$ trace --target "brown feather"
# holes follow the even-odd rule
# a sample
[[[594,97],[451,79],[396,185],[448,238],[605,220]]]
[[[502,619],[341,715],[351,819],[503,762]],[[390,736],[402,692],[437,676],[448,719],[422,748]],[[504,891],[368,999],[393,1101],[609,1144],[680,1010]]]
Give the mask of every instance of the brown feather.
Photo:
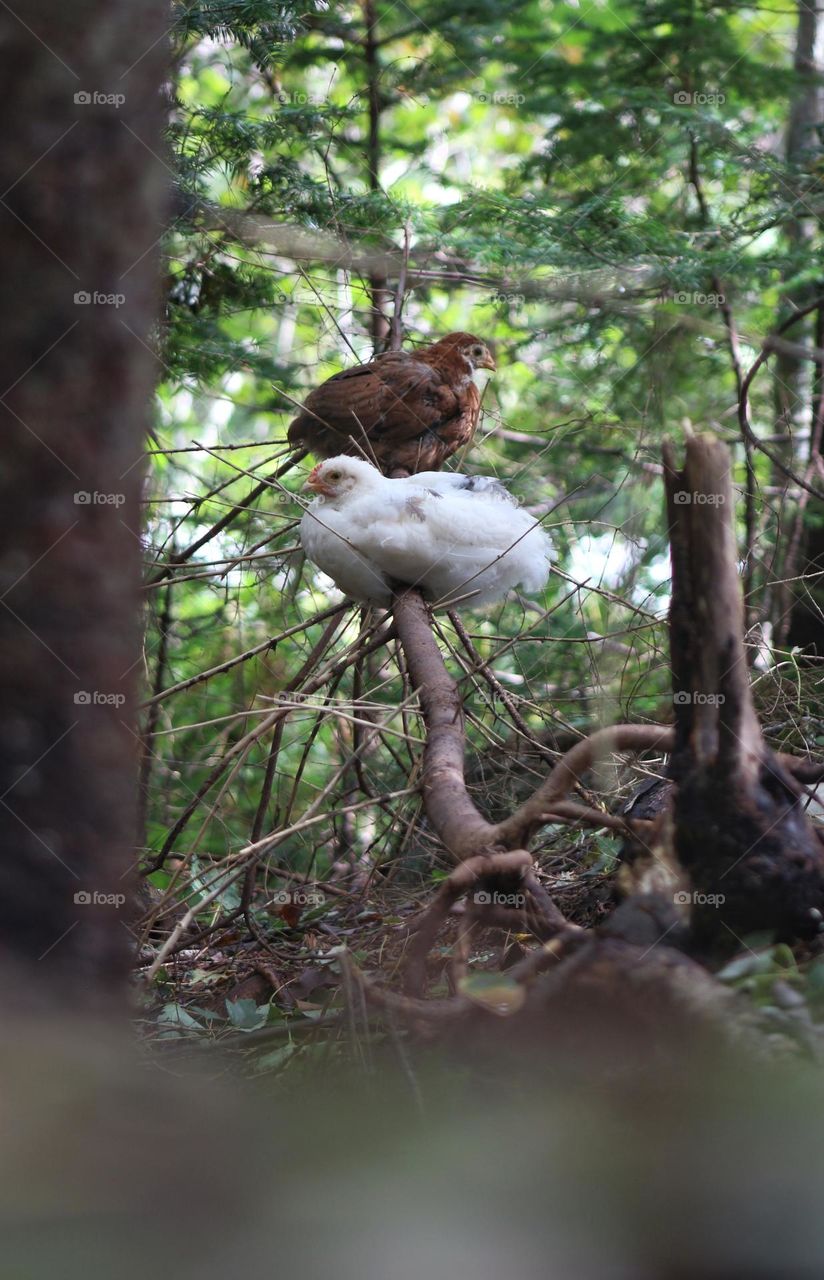
[[[290,444],[307,448],[318,457],[325,458],[344,453],[373,458],[387,475],[437,469],[458,449],[472,441],[480,413],[480,394],[471,376],[475,367],[494,368],[494,362],[484,342],[470,334],[453,332],[436,343],[412,352],[390,352],[335,375],[309,394],[302,409],[289,426],[288,437]]]

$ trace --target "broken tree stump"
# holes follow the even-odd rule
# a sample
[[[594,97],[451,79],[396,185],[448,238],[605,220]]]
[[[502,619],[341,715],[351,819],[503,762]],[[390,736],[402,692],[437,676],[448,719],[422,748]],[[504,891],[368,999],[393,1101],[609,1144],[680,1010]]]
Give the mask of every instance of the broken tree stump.
[[[699,951],[723,951],[740,947],[742,935],[769,929],[785,940],[816,935],[824,914],[824,849],[802,808],[800,787],[764,742],[752,697],[744,644],[744,610],[738,575],[729,451],[715,437],[704,435],[687,441],[684,469],[676,469],[672,447],[665,445],[664,458],[673,581],[670,620],[675,737],[671,766],[676,855],[691,883],[690,900],[693,938]]]

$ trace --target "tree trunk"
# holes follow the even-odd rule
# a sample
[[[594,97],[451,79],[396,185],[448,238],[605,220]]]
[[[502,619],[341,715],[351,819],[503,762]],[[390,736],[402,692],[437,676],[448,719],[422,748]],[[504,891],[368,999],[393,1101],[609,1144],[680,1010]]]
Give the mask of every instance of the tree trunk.
[[[789,167],[803,166],[805,155],[817,144],[817,130],[822,118],[822,89],[816,73],[816,52],[818,41],[818,17],[814,0],[797,0],[798,15],[793,68],[798,78],[797,88],[791,104],[785,142],[785,157]],[[809,403],[807,370],[804,361],[792,352],[778,351],[775,358],[774,375],[774,394],[778,428],[787,434],[789,447],[790,432],[803,428]],[[798,251],[812,245],[814,224],[812,219],[796,216],[785,224],[784,231],[791,246]],[[785,296],[784,304],[803,306],[810,296],[809,285],[804,290]],[[804,341],[804,331],[796,333],[796,342]]]
[[[382,70],[379,54],[376,5],[373,0],[362,0],[362,9],[365,28],[364,47],[367,81],[368,115],[367,164],[369,188],[374,194],[380,191],[381,138],[380,129],[382,111],[380,78]],[[372,272],[369,277],[369,293],[371,312],[371,330],[374,354],[384,351],[391,327],[385,311],[392,300],[387,288],[387,278],[382,272]]]
[[[0,409],[4,447],[0,470],[0,799],[0,962],[11,987],[59,1003],[94,1005],[124,992],[129,952],[125,910],[134,846],[136,756],[131,693],[139,666],[140,485],[142,444],[156,363],[146,345],[156,310],[157,243],[163,228],[165,173],[159,154],[167,8],[160,0],[28,0],[24,22],[7,7],[0,11],[0,28],[5,56],[0,226],[4,263],[0,289],[3,341],[0,357]]]
[[[685,468],[677,472],[670,446],[665,453],[673,580],[670,632],[676,738],[669,772],[674,782],[675,845],[678,861],[690,877],[693,931],[699,951],[737,949],[746,933],[768,928],[787,938],[815,936],[824,913],[824,850],[803,812],[800,789],[763,741],[751,694],[743,640],[743,606],[737,573],[729,453],[714,437],[704,436],[688,441]]]
[[[776,643],[815,648],[824,653],[824,627],[820,611],[821,594],[813,580],[813,600],[808,596],[809,585],[802,583],[800,591],[790,580],[820,572],[824,557],[824,535],[816,525],[809,528],[804,538],[800,537],[807,506],[803,494],[794,521],[791,525],[783,567],[778,576],[785,581],[775,589],[773,616]],[[824,93],[819,65],[823,33],[814,0],[799,0],[794,70],[799,78],[798,89],[790,108],[785,151],[787,164],[798,172],[792,183],[798,183],[808,155],[820,147],[818,132],[824,118]],[[820,438],[816,440],[816,376],[811,374],[813,366],[795,354],[779,350],[774,358],[774,385],[777,431],[787,437],[783,451],[787,462],[793,465],[791,437],[809,431],[811,452],[820,449]],[[783,228],[792,249],[814,255],[815,221],[809,217],[795,217]],[[808,285],[785,296],[787,309],[806,306],[821,291],[821,287]],[[794,341],[807,344],[813,335],[810,318],[793,331]],[[773,482],[778,486],[785,484],[785,477],[776,471]],[[821,317],[816,317],[816,343],[820,337]],[[799,549],[804,548],[804,560],[799,566]]]

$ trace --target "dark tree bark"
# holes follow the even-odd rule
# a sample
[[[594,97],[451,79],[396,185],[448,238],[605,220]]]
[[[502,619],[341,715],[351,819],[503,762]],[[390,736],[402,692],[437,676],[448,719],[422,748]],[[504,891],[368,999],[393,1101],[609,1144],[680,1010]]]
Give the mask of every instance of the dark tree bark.
[[[789,166],[802,166],[806,155],[817,146],[817,129],[821,122],[822,92],[815,59],[818,36],[818,17],[815,0],[797,0],[796,44],[792,66],[799,80],[791,102],[785,138],[785,156]],[[776,352],[774,368],[774,394],[778,429],[787,435],[787,461],[791,463],[790,431],[803,427],[809,400],[805,363],[797,354],[782,350]],[[812,244],[815,228],[815,219],[803,216],[805,206],[801,204],[802,216],[794,216],[784,223],[784,232],[791,247],[813,251]],[[802,306],[815,295],[809,284],[783,296],[783,307]],[[805,342],[809,339],[809,325],[796,333],[796,341]],[[776,478],[779,484],[783,478],[779,473]]]
[[[818,577],[824,566],[824,526],[814,508],[802,494],[794,524],[790,526],[785,562],[780,576],[787,582],[776,589],[774,617],[777,641],[824,654],[824,597]],[[821,149],[818,132],[824,119],[824,87],[816,56],[821,45],[819,13],[814,0],[797,0],[798,14],[794,69],[800,80],[791,105],[786,138],[786,157],[789,164],[800,170],[810,166],[812,153]],[[821,451],[821,368],[787,351],[778,351],[774,360],[774,386],[778,430],[788,437],[783,453],[787,462],[792,463],[791,431],[810,430],[810,457]],[[798,215],[785,225],[786,238],[792,248],[814,255],[815,219]],[[822,311],[795,331],[795,341],[820,346],[822,335]],[[804,307],[823,291],[820,285],[807,284],[786,295],[787,309]],[[776,470],[775,482],[780,485],[786,480]],[[810,212],[802,200],[802,212]],[[799,549],[804,553],[799,565]]]
[[[676,737],[669,771],[674,783],[675,846],[679,863],[689,875],[693,890],[692,920],[698,949],[737,949],[743,934],[769,928],[788,938],[816,935],[824,912],[824,850],[804,814],[799,785],[764,742],[752,699],[743,640],[743,603],[737,573],[729,453],[713,436],[688,440],[685,468],[676,471],[671,447],[664,449],[673,577],[670,631]]]
[[[0,352],[0,745],[0,961],[8,990],[17,982],[63,1004],[95,1003],[125,988],[128,953],[125,903],[134,848],[136,752],[131,695],[139,665],[140,458],[156,364],[147,344],[156,309],[157,247],[164,211],[166,174],[160,157],[161,96],[169,11],[160,0],[29,0],[21,20],[7,6],[0,9],[4,142],[0,167],[0,235],[4,264],[0,285],[3,343]]]
[[[363,47],[366,67],[368,108],[367,169],[370,190],[375,193],[380,192],[381,142],[380,130],[382,113],[381,86],[380,82],[382,71],[379,50],[377,13],[374,0],[362,0],[362,10],[364,25]],[[385,312],[392,299],[387,289],[387,277],[379,271],[373,271],[369,277],[369,295],[372,314],[370,324],[374,349],[376,353],[384,350],[391,328]]]

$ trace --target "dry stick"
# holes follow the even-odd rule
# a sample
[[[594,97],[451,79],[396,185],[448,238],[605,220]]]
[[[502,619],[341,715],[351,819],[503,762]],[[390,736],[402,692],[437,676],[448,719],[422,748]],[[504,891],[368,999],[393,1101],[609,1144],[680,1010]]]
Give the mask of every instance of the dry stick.
[[[252,745],[251,741],[246,749],[234,760],[233,764],[199,829],[189,843],[189,847],[174,870],[160,900],[143,918],[142,922],[144,942],[158,920],[168,913],[177,909],[180,904],[181,897],[178,893],[178,883],[189,872],[189,867],[212,820],[219,811],[225,796],[243,765]],[[222,872],[222,867],[217,867],[214,872],[218,877]],[[191,889],[191,878],[188,883]],[[185,901],[185,885],[183,895]]]
[[[258,804],[251,831],[252,843],[259,842],[269,804],[274,780],[276,763],[280,752],[286,722],[285,718],[281,718],[275,726],[271,745],[268,753],[265,773]],[[241,909],[246,926],[253,938],[267,949],[271,949],[268,941],[258,928],[252,916],[251,909],[257,875],[259,856],[250,859],[246,870],[241,897]],[[273,825],[278,825],[279,813],[276,813]]]
[[[257,808],[251,830],[251,842],[259,841],[271,797],[275,767],[280,747],[285,719],[281,718],[275,728],[272,745],[268,756],[266,768]],[[331,683],[318,710],[322,712],[328,701],[335,692],[344,674],[342,669]],[[287,817],[294,799],[307,752],[307,748],[295,774]],[[279,701],[283,699],[283,694],[295,691],[286,686],[279,696]],[[308,746],[313,742],[317,729],[313,729]],[[320,722],[323,716],[317,716],[316,724]],[[292,709],[303,704],[296,702]],[[299,683],[300,676],[296,677]]]
[[[656,750],[667,752],[673,747],[674,731],[669,726],[617,725],[602,729],[577,743],[558,760],[547,778],[525,802],[508,818],[499,823],[493,830],[496,842],[508,846],[528,840],[533,831],[547,820],[546,815],[554,813],[556,806],[597,760],[606,758],[616,752]]]
[[[197,947],[213,934],[227,929],[242,913],[244,909],[241,905],[215,921],[211,924],[203,927],[199,932],[182,940],[179,938],[175,945],[166,954],[166,958],[184,948],[188,949]],[[324,882],[324,893],[331,896],[348,897],[348,891],[328,882]],[[304,884],[304,876],[293,873],[284,868],[279,868],[279,874],[282,879],[292,880],[300,884]],[[267,950],[275,952],[270,941]]]
[[[417,1019],[429,1025],[445,1024],[452,1025],[458,1016],[466,1016],[473,1010],[473,1004],[466,996],[455,996],[448,999],[424,1000],[408,995],[402,995],[377,985],[359,969],[348,950],[342,948],[337,954],[342,967],[346,965],[350,975],[362,990],[368,1001],[386,1011],[398,1015],[406,1022]]]
[[[193,511],[199,508],[207,502],[217,499],[234,481],[234,476],[229,476],[199,497],[185,498],[189,503],[189,511],[176,522],[170,535],[171,539],[175,539],[179,531],[190,517]],[[291,453],[291,445],[285,449],[263,460],[259,465],[266,466],[280,458]],[[159,561],[154,564],[154,568],[169,567],[174,567]],[[210,452],[205,446],[198,446],[198,451]],[[227,509],[231,509],[234,504],[226,502]],[[220,462],[227,461],[214,454]],[[168,539],[163,544],[164,549]]]
[[[256,844],[249,845],[229,857],[226,864],[232,868],[218,886],[198,901],[176,925],[172,933],[164,942],[148,973],[147,978],[154,976],[160,966],[199,912],[245,873],[247,860],[272,849],[294,834],[328,820],[328,814],[316,812],[340,781],[340,770],[318,795],[301,820],[289,827],[265,837]],[[371,798],[348,806],[350,810],[355,811],[375,803]],[[391,793],[388,798],[397,798],[411,793],[406,789],[402,791]]]
[[[293,831],[297,831],[319,820],[313,813],[334,785],[334,778],[311,805],[303,819],[292,827],[244,848],[227,860],[227,867],[219,866],[215,868],[215,887],[198,900],[178,922],[170,935],[164,942],[147,975],[147,979],[151,979],[197,915],[246,872],[246,865],[249,858],[255,863],[267,847],[271,848]],[[145,926],[147,932],[158,912],[156,911]],[[241,907],[233,916],[241,913]],[[217,920],[212,928],[218,926]]]
[[[254,744],[282,718],[286,718],[294,710],[294,706],[287,706],[275,712],[231,748],[211,773],[170,832],[157,858],[147,869],[147,873],[161,865],[170,852],[175,840],[185,827],[205,795],[213,787],[227,767],[232,763],[234,772],[238,766],[234,763],[239,756],[241,761]],[[303,688],[304,695],[314,693],[355,661],[361,649],[356,642],[349,651],[316,674]],[[369,653],[384,646],[393,633],[391,628],[379,631],[376,637],[363,651]],[[273,847],[279,836],[265,838],[242,851],[244,855],[264,846]],[[285,829],[286,834],[301,827],[297,826]],[[311,665],[307,661],[306,670]],[[321,795],[326,795],[328,788]]]
[[[236,757],[244,757],[250,747],[281,719],[289,715],[292,708],[282,708],[272,713],[259,725],[234,744],[214,768],[201,785],[168,834],[158,855],[149,865],[148,871],[154,871],[160,868],[171,851],[175,842],[204,798]],[[317,661],[328,649],[339,624],[339,615],[336,611],[302,667],[290,684],[294,685],[304,679]],[[324,682],[322,681],[307,691],[313,692]],[[297,690],[287,687],[287,691],[292,692]]]
[[[280,752],[286,721],[281,718],[275,728],[272,744],[268,756],[265,775],[251,833],[253,844],[260,840],[264,822],[271,798],[277,759]],[[260,857],[249,860],[242,896],[243,915],[250,932],[259,942],[268,947],[269,943],[258,929],[251,915],[251,907]],[[319,732],[323,721],[322,715],[318,715],[306,743],[295,774],[291,794],[284,815],[284,824],[289,822],[300,782],[310,751]],[[324,700],[325,706],[334,694],[344,676],[343,668],[331,681]],[[308,881],[311,871],[311,867],[305,871],[304,879]],[[272,826],[279,825],[279,809]]]
[[[352,743],[353,749],[352,756],[356,782],[362,793],[366,796],[375,796],[374,791],[365,778],[363,757],[361,747],[362,734],[360,724],[354,719],[352,730]],[[364,687],[364,659],[360,658],[353,668],[352,687],[352,699],[353,711],[357,708],[362,710]],[[361,712],[368,718],[367,712]]]
[[[341,668],[330,680],[321,704],[314,706],[318,713],[315,717],[313,726],[301,753],[301,757],[295,770],[289,795],[284,812],[284,820],[288,823],[297,800],[298,792],[303,775],[313,745],[324,719],[324,714],[331,705],[330,701],[336,693],[345,673],[346,668]]]
[[[253,545],[248,552],[241,554],[226,562],[225,566],[217,576],[224,578],[235,568],[243,564],[248,564],[259,559],[284,561],[291,556],[303,552],[300,542],[291,547],[281,547],[273,548],[263,551],[261,549],[284,537],[284,535],[292,530],[299,530],[301,521],[296,518],[287,520],[287,523],[274,533],[268,534]]]
[[[154,753],[152,747],[160,712],[157,696],[161,689],[165,677],[171,622],[172,600],[172,583],[170,582],[165,590],[161,616],[158,623],[159,641],[153,684],[154,696],[150,701],[145,727],[140,740],[140,762],[138,792],[138,843],[141,847],[146,845],[146,829]]]
[[[546,780],[510,817],[495,825],[482,818],[468,794],[464,777],[464,737],[461,699],[456,683],[447,672],[430,626],[426,607],[418,591],[401,592],[395,602],[395,622],[413,683],[418,689],[427,732],[423,766],[423,793],[428,815],[447,848],[460,860],[484,850],[519,848],[542,823],[596,759],[613,751],[667,749],[672,743],[672,730],[666,727],[638,725],[616,726],[599,731],[577,744],[556,763]]]
[[[265,546],[291,529],[299,526],[299,520],[284,516],[283,519],[287,521],[285,528],[272,534],[268,534],[246,552],[234,556],[205,561],[197,561],[197,567],[201,570],[221,570],[223,574],[238,564],[267,559],[271,559],[274,553],[260,550]],[[155,560],[146,566],[155,569],[163,566],[163,562]],[[162,582],[154,585],[163,586]],[[180,578],[175,581],[187,580]]]
[[[348,350],[354,361],[359,362],[360,358],[349,337],[343,328],[330,304],[326,301],[320,289],[306,270],[298,263],[295,275],[313,292],[318,307],[325,313],[325,317],[330,321],[342,342]],[[298,408],[306,412],[306,407],[286,393],[280,388],[279,392],[284,398],[288,399]],[[319,422],[323,421],[318,415],[312,414]],[[347,276],[347,289],[350,283]]]
[[[240,863],[243,870],[249,857],[270,851],[295,834],[328,820],[328,813],[317,813],[319,806],[329,798],[341,780],[343,770],[339,768],[328,783],[317,795],[300,820],[266,836],[255,844],[250,844],[229,857],[228,861],[233,864]],[[344,806],[338,811],[354,812],[375,804],[374,800],[368,798]],[[385,800],[404,798],[414,793],[412,788],[404,788],[386,794]],[[288,874],[285,870],[281,870],[282,875]],[[302,875],[299,883],[304,882]]]
[[[273,445],[283,445],[287,443],[285,437],[274,440],[267,440],[230,444],[216,444],[212,447],[212,451],[227,452],[250,449],[258,449]],[[145,450],[146,456],[167,456],[204,451],[204,446],[198,443],[194,443],[190,445],[166,449],[158,448]],[[271,411],[268,406],[244,404],[243,408],[262,413]],[[210,398],[218,402],[235,405],[235,401],[228,397],[214,396]]]
[[[146,974],[146,981],[150,982],[156,975],[169,953],[194,920],[196,915],[218,898],[241,873],[237,871],[230,876],[220,880],[217,885],[186,911],[164,942]]]
[[[813,496],[824,500],[824,491],[814,488],[807,480],[792,469],[762,443],[752,430],[748,415],[748,401],[749,391],[756,374],[773,352],[775,338],[780,336],[804,317],[824,304],[824,297],[818,297],[814,302],[796,312],[776,330],[775,334],[766,339],[758,356],[743,379],[738,408],[738,418],[741,431],[744,437],[769,458],[775,467]],[[805,351],[808,359],[813,354]]]
[[[543,814],[543,822],[570,822],[581,823],[598,828],[607,828],[629,834],[641,828],[653,825],[645,820],[633,820],[572,802],[562,801],[552,801],[551,811]]]
[[[410,924],[411,938],[405,961],[404,990],[407,994],[418,995],[423,991],[426,975],[426,959],[439,930],[457,899],[472,888],[481,876],[492,874],[524,874],[532,865],[531,855],[522,849],[517,851],[468,857],[456,867],[442,884],[431,904],[418,919]]]
[[[386,723],[367,724],[367,732],[357,750],[366,752],[370,749],[376,737],[380,736],[386,745],[385,734],[389,731]],[[371,795],[367,793],[367,799],[381,808],[393,822],[395,816],[390,801],[393,795]],[[347,773],[352,767],[352,754],[351,752],[339,768],[335,776],[337,780],[345,779]],[[355,801],[339,806],[336,812],[346,817],[358,807]],[[313,853],[308,867],[304,873],[304,879],[309,879],[313,873],[317,850],[317,846]],[[414,792],[416,788],[410,787],[397,794],[405,796]],[[393,713],[403,709],[403,703],[400,708],[394,708]],[[365,860],[369,850],[362,852]]]
[[[215,568],[209,567],[205,571],[175,576],[175,584],[190,582],[213,582],[215,577]],[[295,554],[300,550],[299,546],[280,550],[276,553],[271,552],[267,553],[267,558],[271,558],[275,553],[280,561],[284,561],[288,557]],[[146,593],[162,588],[168,579],[160,579],[153,582],[148,582],[143,585],[143,589]],[[241,563],[243,557],[235,563]]]
[[[449,988],[452,993],[457,993],[461,980],[466,976],[471,955],[471,939],[475,923],[467,913],[459,919],[457,935],[453,944],[448,973]]]
[[[477,671],[506,708],[513,723],[527,741],[531,743],[544,758],[554,760],[556,755],[532,732],[520,713],[513,698],[504,688],[491,671],[488,664],[475,647],[469,634],[463,624],[457,611],[451,610],[446,613],[464,648],[474,664]]]
[[[257,842],[260,838],[271,796],[277,759],[279,754],[286,722],[285,718],[281,718],[275,726],[271,746],[268,754],[265,773],[258,804],[251,831],[252,842]],[[250,860],[245,877],[241,903],[244,919],[249,930],[258,941],[262,941],[251,917],[251,905],[256,879],[256,872],[259,859]]]
[[[247,510],[279,479],[307,456],[308,450],[302,449],[294,452],[287,461],[276,470],[253,487],[246,496],[230,508],[224,516],[202,535],[187,547],[170,558],[169,562],[150,579],[151,584],[172,575],[176,567],[187,562],[203,546],[232,524],[239,514]]]
[[[403,258],[399,272],[398,284],[395,293],[393,315],[390,328],[390,339],[389,350],[400,351],[402,343],[402,316],[410,250],[410,226],[408,221],[404,227],[404,239]]]
[[[268,650],[273,650],[284,640],[296,634],[345,611],[347,605],[335,605],[315,615],[305,622],[298,624],[275,636],[271,637],[251,649],[224,662],[157,693],[140,705],[142,709],[148,707],[199,683],[205,682],[217,675],[225,673],[234,667]]]

